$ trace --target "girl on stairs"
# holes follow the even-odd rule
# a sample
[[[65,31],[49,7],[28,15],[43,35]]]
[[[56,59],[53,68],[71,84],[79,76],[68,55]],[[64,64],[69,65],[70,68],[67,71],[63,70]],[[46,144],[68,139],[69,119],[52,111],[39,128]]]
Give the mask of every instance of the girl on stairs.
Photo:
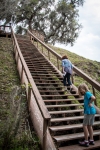
[[[82,146],[84,146],[88,147],[90,145],[88,144],[93,145],[96,143],[94,143],[93,134],[93,130],[92,126],[94,122],[94,118],[96,113],[96,110],[94,106],[95,97],[89,90],[86,84],[82,84],[78,87],[78,91],[80,96],[84,96],[84,117],[83,124],[83,128],[85,139],[84,141],[78,143]],[[88,141],[88,134],[89,133],[90,138]]]
[[[65,54],[63,57],[62,55],[62,71],[64,76],[63,77],[63,83],[65,87],[65,90],[67,90],[67,86],[70,86],[70,92],[72,89],[72,84],[70,78],[70,77],[72,73],[73,66],[71,62]],[[67,80],[67,85],[66,82],[66,78]]]

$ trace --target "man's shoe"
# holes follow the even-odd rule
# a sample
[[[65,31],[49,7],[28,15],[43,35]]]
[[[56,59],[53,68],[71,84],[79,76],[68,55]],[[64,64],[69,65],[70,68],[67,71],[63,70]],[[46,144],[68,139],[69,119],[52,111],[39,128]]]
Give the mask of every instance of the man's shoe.
[[[79,146],[83,146],[88,147],[89,146],[89,142],[83,141],[78,143],[81,145]]]
[[[95,145],[95,144],[94,140],[90,140],[92,141],[89,141],[90,146],[91,145]]]

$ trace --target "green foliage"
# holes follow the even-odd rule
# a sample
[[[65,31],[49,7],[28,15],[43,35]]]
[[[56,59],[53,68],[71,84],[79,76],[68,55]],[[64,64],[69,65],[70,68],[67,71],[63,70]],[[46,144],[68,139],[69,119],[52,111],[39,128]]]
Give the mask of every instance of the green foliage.
[[[28,29],[28,27],[31,31],[32,29],[37,30],[43,33],[45,38],[45,42],[50,42],[53,44],[56,42],[73,45],[78,36],[80,30],[82,26],[79,24],[78,19],[79,16],[78,11],[78,7],[83,5],[84,1],[84,0],[59,0],[23,0],[12,0],[14,1],[8,0],[2,0],[0,3],[1,8],[0,11],[0,18],[5,24],[13,22],[12,23],[16,24],[16,33],[24,34],[26,33],[26,29]]]
[[[15,60],[11,58],[13,58],[13,52],[11,44],[11,41],[9,39],[3,38],[4,40],[4,42],[1,38],[0,41],[0,45],[2,45],[2,47],[0,47],[0,88],[1,86],[0,91],[0,93],[7,92],[7,93],[11,91],[11,89],[12,85],[17,84],[19,84],[19,78],[17,77],[18,75],[18,71],[17,73],[16,68],[14,64],[15,64]],[[9,46],[9,50],[8,48]]]
[[[26,1],[20,0],[15,1],[4,0],[6,1],[3,0],[3,2],[1,2],[1,6],[3,6],[3,8],[0,15],[2,20],[6,21],[5,22],[5,24],[11,21],[11,20],[15,23],[13,24],[17,24],[16,31],[16,33],[25,34],[27,29],[29,28],[31,30],[33,29],[42,32],[45,38],[45,42],[50,42],[53,44],[56,42],[58,42],[66,44],[66,45],[69,44],[73,45],[78,36],[80,28],[81,29],[82,26],[79,24],[78,19],[79,15],[78,14],[78,7],[84,3],[84,0],[76,0],[78,1],[70,0],[57,0],[59,1],[53,0],[24,0]]]
[[[25,89],[26,89],[25,85],[20,86],[20,82],[18,73],[16,69],[16,65],[14,57],[12,43],[11,39],[5,38],[0,38],[0,88],[1,86],[0,91],[0,150],[39,150],[39,139],[38,139],[34,130],[30,131],[30,126],[28,121],[29,113],[28,115],[27,105],[26,94]],[[29,86],[30,87],[31,87],[30,83]]]
[[[99,83],[100,83],[100,62],[90,60],[80,56],[67,50],[66,50],[52,46],[49,43],[49,47],[50,47],[55,51],[62,56],[65,55],[67,55],[69,59],[70,59],[72,63],[85,73],[93,79]],[[81,83],[86,83],[88,86],[90,91],[93,93],[93,90],[91,85],[82,78],[80,77],[76,74],[74,76],[74,84],[77,88]],[[96,90],[95,89],[96,93],[96,99],[98,107],[100,107],[100,92]],[[55,66],[56,66],[56,62],[55,64],[56,58],[53,56],[50,57],[53,59],[50,59]],[[45,54],[46,54],[46,50],[42,53]],[[62,70],[62,68],[60,65],[60,70]],[[61,61],[60,62],[61,64]]]
[[[13,15],[14,15],[16,8],[17,5],[19,0],[0,0],[0,20],[6,21],[5,22],[5,24],[10,22]]]
[[[69,56],[68,57],[75,66],[77,67],[89,76],[95,80],[100,83],[100,62],[90,60],[76,54],[64,49],[58,48],[60,47],[56,47],[49,45],[52,49],[62,56],[65,55]],[[77,76],[76,75],[75,80],[76,80]],[[80,81],[80,77],[79,79],[77,79],[78,80]],[[83,82],[82,80],[81,78],[81,82]],[[77,82],[74,83],[77,84]]]

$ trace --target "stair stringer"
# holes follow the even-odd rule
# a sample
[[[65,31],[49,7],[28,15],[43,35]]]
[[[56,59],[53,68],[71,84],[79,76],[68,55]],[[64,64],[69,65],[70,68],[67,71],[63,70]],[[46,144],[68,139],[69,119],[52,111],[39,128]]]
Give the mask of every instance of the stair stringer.
[[[29,107],[31,119],[35,130],[40,140],[40,142],[43,148],[43,118],[41,114],[37,104],[36,105],[36,101],[34,95],[32,95],[31,98]],[[47,137],[46,146],[46,150],[57,150],[55,146],[51,136],[49,130],[47,130]]]
[[[38,106],[36,102],[36,100],[32,92],[31,95],[30,102],[28,102],[29,104],[28,106],[31,119],[34,129],[36,132],[42,146],[43,148],[43,118],[41,114]],[[57,150],[54,143],[49,131],[48,129],[47,131],[47,137],[46,146],[46,150]],[[25,74],[23,74],[23,78],[22,83],[26,85],[27,101],[28,99],[28,82],[27,78]],[[21,76],[22,68],[21,61],[19,61],[17,67],[19,74],[21,80]],[[17,60],[17,56],[15,56],[16,62]]]

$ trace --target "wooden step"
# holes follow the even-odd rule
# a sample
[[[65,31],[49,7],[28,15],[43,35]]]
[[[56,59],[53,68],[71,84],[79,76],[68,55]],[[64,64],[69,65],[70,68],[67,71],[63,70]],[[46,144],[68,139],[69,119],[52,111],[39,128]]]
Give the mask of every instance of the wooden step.
[[[49,111],[50,114],[61,114],[72,113],[83,112],[83,109],[78,109],[76,110],[70,110],[58,111]]]
[[[49,80],[45,80],[39,79],[34,79],[35,83],[37,83],[38,85],[39,82],[45,84],[52,84],[50,85],[54,84],[52,83],[59,84],[63,85],[62,81],[60,80],[55,81],[54,79],[52,80],[53,79]],[[64,91],[66,91],[64,88],[63,86]]]
[[[39,67],[43,67],[55,70],[52,68],[52,65],[51,67],[48,63],[47,65],[47,62],[42,62],[41,60],[41,63],[37,62],[35,62],[32,60],[29,61],[25,60],[29,67],[31,67],[31,65],[29,64],[31,64],[36,67],[38,68]]]
[[[70,146],[60,147],[59,150],[96,150],[100,150],[100,140],[96,141],[95,140],[95,145],[89,145],[89,147],[85,147],[79,146],[79,144],[74,145]],[[97,148],[98,148],[99,149],[97,149]]]
[[[83,103],[79,104],[81,103],[77,104],[70,104],[58,105],[46,105],[47,108],[53,108],[66,107],[70,107],[77,106],[81,106],[85,104]]]
[[[38,78],[43,79],[53,79],[54,80],[55,79],[55,81],[58,80],[62,80],[62,77],[57,77],[56,80],[55,77],[51,77],[53,76],[49,77],[43,76],[45,77],[41,76],[43,77],[39,76],[35,76],[35,74],[33,78],[38,79]],[[64,89],[64,86],[63,87]]]
[[[67,141],[75,139],[82,139],[84,137],[84,133],[73,133],[75,134],[70,134],[57,136],[53,136],[54,140],[56,140],[58,142]],[[94,136],[99,135],[100,135],[100,130],[95,130],[93,133]]]
[[[29,62],[27,62],[27,64],[30,67],[34,66],[34,67],[43,67],[44,68],[44,67],[47,67],[53,69],[53,71],[56,71],[56,70],[54,70],[52,67],[49,66],[49,64],[48,65],[45,65],[44,63],[41,63],[41,64],[34,64],[34,62],[31,60]],[[31,66],[31,65],[33,65]],[[42,70],[41,71],[42,71]]]
[[[53,93],[58,92],[65,92],[65,90],[60,89],[62,90],[55,90],[57,89],[51,90],[53,89],[49,90],[48,89],[46,90],[40,90],[38,91],[42,93],[43,92],[55,92]]]
[[[68,117],[56,118],[52,118],[51,117],[50,122],[59,122],[66,121],[77,120],[81,120],[82,119],[83,121],[84,116],[71,116],[73,117]],[[97,115],[96,113],[95,118],[98,117],[100,118],[100,115],[98,113]]]
[[[68,94],[64,95],[66,94],[60,95],[62,94],[58,95],[40,95],[43,97],[53,97],[51,96],[56,97],[61,97],[74,96],[79,96],[79,94],[73,94],[69,93],[71,94]]]
[[[51,82],[62,82],[62,80],[58,80],[60,79],[56,80],[52,79],[51,80],[47,78],[46,79],[42,79],[37,77],[38,78],[33,80],[36,82],[38,81]]]
[[[51,75],[54,76],[52,75],[61,76],[57,73],[48,73],[50,72],[46,73],[48,72],[43,73],[39,74],[41,73],[37,74],[39,73],[32,73],[34,72],[31,73],[33,77],[34,75],[38,74],[36,75],[46,76],[44,75],[48,76],[46,75]],[[30,68],[29,67],[29,69],[30,69]]]
[[[46,63],[44,64],[47,65],[48,64],[49,66],[50,64],[46,61],[48,60],[43,59],[45,58],[40,55],[36,55],[38,56],[34,57],[34,51],[32,54],[27,52],[25,53],[23,52],[24,57],[28,63],[29,62],[30,62],[30,59],[28,59],[29,57],[32,58],[31,61],[33,61],[35,63],[39,63],[43,62],[43,63],[46,62],[47,62],[47,64]],[[37,54],[38,54],[38,53],[37,52]]]
[[[30,73],[56,73],[58,72],[50,70],[48,71],[39,70],[35,70],[32,72]]]
[[[40,68],[43,68],[46,69],[49,68],[52,69],[52,66],[51,67],[47,65],[45,65],[46,62],[44,63],[41,62],[40,64],[38,63],[35,64],[33,61],[31,61],[32,62],[32,66],[27,64],[28,66],[31,69],[34,67],[34,68],[40,69]],[[26,61],[26,60],[25,60]],[[26,63],[27,63],[27,62]]]
[[[40,69],[41,67],[38,63],[36,66],[33,62],[33,66],[29,66],[30,69],[33,69],[34,66],[36,69],[36,67]],[[48,66],[43,67],[44,69],[48,69],[48,67]],[[51,68],[49,65],[49,68],[53,69],[52,68],[52,65]],[[60,76],[59,73],[58,75]],[[42,65],[43,65],[43,64],[42,63]]]
[[[48,76],[60,76],[60,75],[52,73],[48,74],[44,74],[32,73],[33,78],[35,74],[36,75],[37,74],[39,76],[46,76],[44,75]],[[29,67],[29,69],[30,69],[30,68]],[[52,77],[52,78],[53,78],[54,77]]]
[[[46,68],[51,68],[52,71],[53,68],[48,65],[44,65],[43,63],[39,64],[35,64],[33,63],[35,62],[31,61],[27,63],[28,67],[32,67],[33,66],[37,68],[41,67]],[[56,71],[54,70],[53,70],[54,72]],[[42,70],[41,69],[41,71],[42,71]]]
[[[56,99],[46,100],[42,100],[47,103],[50,102],[61,102],[74,101],[83,101],[83,98],[79,98],[75,99]]]
[[[37,86],[40,91],[41,87],[42,89],[45,88],[45,90],[50,89],[55,89],[53,90],[58,89],[62,89],[64,87],[60,85],[61,86],[48,85],[49,86],[45,85],[37,85]]]
[[[60,131],[74,129],[79,128],[83,128],[83,125],[81,124],[74,124],[70,125],[66,125],[58,126],[53,126],[49,127],[50,130],[54,132],[56,131]],[[95,121],[93,126],[100,125],[100,121]]]
[[[52,69],[54,68],[49,68],[47,69],[48,68],[44,69],[46,68],[41,68],[43,66],[40,66],[40,68],[39,67],[37,68],[33,66],[33,70],[39,71],[56,71]],[[33,72],[34,72],[35,71],[33,71]]]
[[[61,85],[63,83],[44,83],[38,82],[40,83],[36,83],[36,85],[53,85],[51,84],[55,85],[59,85],[60,84]],[[41,75],[41,74],[40,73],[40,75]]]
[[[41,94],[46,93],[44,94],[49,93],[61,93],[59,94],[63,93],[64,95],[65,91],[63,90],[57,90],[53,89],[55,90],[39,90],[39,91]]]
[[[71,116],[73,117],[68,117],[56,118],[51,118],[50,122],[58,122],[67,121],[76,120],[83,119],[85,117],[83,116]]]
[[[34,61],[38,59],[38,58],[33,58],[33,55],[31,61],[34,60],[32,61]],[[44,60],[44,57],[39,57],[39,61],[40,60]],[[25,58],[27,58],[29,57],[24,55]],[[27,59],[27,63],[30,62],[30,60],[28,61]]]
[[[42,64],[49,67],[50,66],[52,65],[50,64],[49,63],[49,62],[39,55],[37,54],[36,58],[35,56],[34,58],[34,51],[31,55],[31,53],[26,53],[28,52],[24,53],[23,51],[23,55],[26,62],[29,63],[31,62],[35,64],[33,65],[42,65]]]

